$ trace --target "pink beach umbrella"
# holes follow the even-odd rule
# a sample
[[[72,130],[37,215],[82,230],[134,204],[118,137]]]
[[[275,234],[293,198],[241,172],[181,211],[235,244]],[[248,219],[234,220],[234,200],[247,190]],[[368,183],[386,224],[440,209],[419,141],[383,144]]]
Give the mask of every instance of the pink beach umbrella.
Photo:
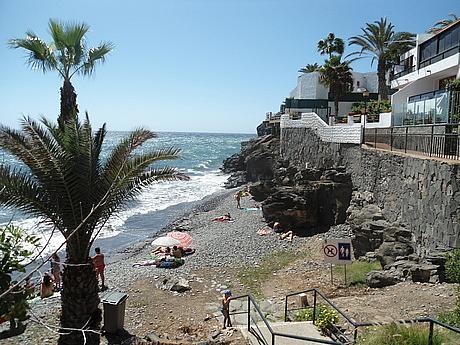
[[[166,236],[173,238],[181,242],[179,246],[186,248],[191,246],[193,242],[193,240],[191,236],[184,232],[174,231],[166,234]]]

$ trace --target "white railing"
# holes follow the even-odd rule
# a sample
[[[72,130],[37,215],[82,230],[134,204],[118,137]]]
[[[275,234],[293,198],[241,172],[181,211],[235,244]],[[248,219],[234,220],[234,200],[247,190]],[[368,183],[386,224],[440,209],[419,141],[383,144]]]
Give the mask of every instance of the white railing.
[[[301,119],[295,120],[290,119],[289,115],[282,115],[280,124],[281,132],[285,129],[290,128],[310,128],[315,130],[322,141],[327,142],[361,144],[361,126],[330,126],[323,121],[316,113],[302,113]]]

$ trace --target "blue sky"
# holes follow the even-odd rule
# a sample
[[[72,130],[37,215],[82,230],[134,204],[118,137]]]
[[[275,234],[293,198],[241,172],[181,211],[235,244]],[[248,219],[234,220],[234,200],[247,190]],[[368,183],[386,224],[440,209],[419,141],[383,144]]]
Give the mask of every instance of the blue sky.
[[[68,1],[0,0],[0,123],[16,127],[21,115],[40,116],[56,119],[59,111],[59,88],[62,82],[56,73],[42,74],[25,66],[24,52],[9,49],[6,44],[9,38],[23,37],[26,30],[31,29],[48,42],[47,26],[49,18],[86,22],[92,27],[87,39],[93,47],[101,41],[112,41],[116,47],[104,65],[98,67],[94,77],[74,77],[73,82],[77,92],[80,112],[87,110],[94,124],[99,125],[106,121],[110,130],[128,130],[142,125],[154,131],[173,131],[253,133],[267,111],[277,111],[280,104],[296,84],[297,70],[308,63],[322,63],[323,59],[316,51],[317,41],[331,32],[345,39],[357,34],[366,23],[387,15],[398,31],[423,32],[437,20],[447,17],[450,12],[460,15],[460,0],[353,1],[247,0],[170,0],[166,1],[140,0],[135,1],[93,0]],[[368,59],[353,64],[354,69],[362,72],[374,70]]]

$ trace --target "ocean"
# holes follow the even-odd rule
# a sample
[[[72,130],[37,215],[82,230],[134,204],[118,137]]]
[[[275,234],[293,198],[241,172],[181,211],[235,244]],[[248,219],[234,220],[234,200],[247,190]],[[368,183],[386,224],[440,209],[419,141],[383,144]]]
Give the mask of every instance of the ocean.
[[[150,187],[129,204],[126,209],[114,216],[105,226],[96,243],[104,248],[105,252],[119,250],[154,234],[169,223],[190,209],[196,202],[208,196],[224,189],[224,183],[228,177],[219,170],[223,160],[240,150],[240,143],[256,135],[245,134],[177,133],[173,132],[157,132],[158,137],[147,142],[141,149],[146,151],[173,146],[182,150],[180,160],[161,162],[158,166],[165,165],[175,166],[190,177],[190,181],[176,181],[157,184]],[[41,219],[27,216],[18,211],[0,208],[0,227],[10,222],[40,237],[43,246],[48,240],[53,229],[41,223]],[[128,132],[108,132],[102,154],[103,159]],[[64,240],[60,233],[55,232],[51,238],[47,252],[56,249]],[[0,150],[0,164],[15,165],[20,164],[11,156]]]

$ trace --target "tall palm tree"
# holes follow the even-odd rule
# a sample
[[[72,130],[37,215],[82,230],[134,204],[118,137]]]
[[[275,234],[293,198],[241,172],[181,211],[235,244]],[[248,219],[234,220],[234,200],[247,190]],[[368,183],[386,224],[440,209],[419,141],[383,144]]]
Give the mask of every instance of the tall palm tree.
[[[304,67],[298,70],[298,72],[303,73],[309,73],[313,72],[318,71],[321,66],[316,63],[312,64],[308,64]]]
[[[394,25],[387,21],[387,18],[383,18],[373,23],[366,23],[366,28],[361,28],[363,35],[354,36],[349,39],[349,45],[356,45],[361,47],[360,51],[349,54],[348,56],[357,56],[357,58],[372,57],[371,65],[377,59],[378,91],[380,99],[384,100],[388,100],[388,92],[386,74],[400,55],[415,46],[415,35],[408,32],[394,32]]]
[[[330,59],[334,53],[339,54],[337,55],[342,55],[344,51],[344,43],[343,39],[339,38],[336,37],[334,33],[329,33],[327,37],[325,39],[321,39],[317,44],[317,48],[321,55],[328,55]]]
[[[433,27],[430,28],[426,31],[429,33],[435,33],[442,29],[459,20],[460,19],[456,14],[450,13],[449,16],[450,18],[440,20],[435,23]]]
[[[22,118],[20,131],[0,125],[0,148],[13,155],[26,166],[28,170],[0,165],[0,205],[21,210],[29,215],[41,217],[58,229],[66,240],[66,263],[63,274],[61,326],[63,331],[58,344],[83,344],[82,332],[68,332],[67,328],[95,330],[100,329],[100,313],[97,281],[90,255],[90,247],[106,222],[113,214],[118,212],[146,187],[154,183],[169,180],[184,180],[189,178],[171,167],[152,167],[153,163],[178,158],[179,150],[173,148],[142,153],[137,149],[148,140],[155,137],[154,133],[141,128],[132,132],[113,149],[107,159],[102,160],[100,156],[106,134],[105,124],[93,134],[88,114],[83,122],[76,117],[64,123],[64,132],[55,124],[43,118],[40,123],[28,118]],[[99,335],[93,332],[85,333],[88,345],[99,344]]]
[[[48,44],[39,38],[33,31],[26,31],[26,38],[22,39],[17,38],[9,40],[9,46],[12,48],[20,48],[24,49],[29,53],[27,61],[31,68],[42,70],[44,73],[50,71],[57,71],[63,80],[63,85],[60,90],[60,114],[58,120],[59,125],[61,129],[65,128],[64,123],[72,119],[78,113],[77,98],[71,79],[75,74],[79,74],[88,76],[93,73],[97,64],[104,62],[107,55],[113,48],[113,44],[109,42],[103,42],[99,46],[92,48],[86,46],[85,36],[90,27],[84,23],[64,23],[51,19],[49,22],[49,30],[53,41]]]
[[[339,108],[339,103],[340,97],[351,90],[353,86],[352,69],[349,65],[350,65],[350,61],[341,61],[341,55],[333,55],[330,59],[326,60],[322,67],[319,69],[320,75],[320,82],[325,86],[329,88],[329,92],[334,96],[334,112],[335,116],[338,116]]]

